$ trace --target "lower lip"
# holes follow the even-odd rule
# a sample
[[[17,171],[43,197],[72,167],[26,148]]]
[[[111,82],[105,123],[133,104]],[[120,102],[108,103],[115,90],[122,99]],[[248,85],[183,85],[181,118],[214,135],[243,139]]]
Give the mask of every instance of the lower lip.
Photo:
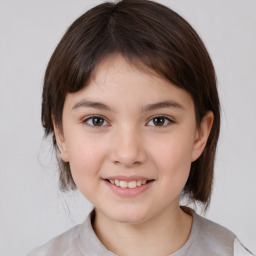
[[[108,187],[116,194],[122,197],[133,197],[137,196],[149,188],[153,183],[153,181],[151,181],[145,184],[135,188],[122,188],[118,186],[114,185],[106,180],[103,180]]]

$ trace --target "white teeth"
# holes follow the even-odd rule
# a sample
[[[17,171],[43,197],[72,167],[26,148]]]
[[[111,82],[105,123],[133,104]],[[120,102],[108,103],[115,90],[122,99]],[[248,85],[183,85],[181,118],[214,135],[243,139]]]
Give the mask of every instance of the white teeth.
[[[128,187],[131,188],[135,188],[137,186],[137,182],[135,181],[132,181],[128,182]]]
[[[120,187],[125,188],[127,188],[128,183],[126,182],[128,181],[120,181]]]
[[[136,184],[137,186],[141,186],[142,182],[141,180],[137,181]]]
[[[109,180],[111,183],[122,188],[135,188],[140,186],[146,184],[146,180],[131,181],[127,182],[128,181],[119,180],[115,179],[117,180]]]

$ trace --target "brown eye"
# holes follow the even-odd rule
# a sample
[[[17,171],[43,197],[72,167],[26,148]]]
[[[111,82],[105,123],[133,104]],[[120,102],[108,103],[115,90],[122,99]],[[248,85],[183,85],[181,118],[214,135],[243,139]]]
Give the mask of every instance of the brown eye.
[[[106,126],[107,122],[103,117],[99,116],[92,116],[88,118],[83,121],[83,123],[84,123],[88,125],[93,127],[97,127]]]
[[[92,120],[93,125],[95,126],[99,126],[103,125],[104,121],[104,119],[99,117],[93,117]]]
[[[146,124],[150,126],[161,127],[165,127],[170,125],[174,123],[174,121],[173,121],[169,118],[165,116],[156,116],[152,118],[152,119]]]
[[[155,126],[163,126],[165,122],[165,118],[163,117],[157,117],[153,119],[153,122]]]

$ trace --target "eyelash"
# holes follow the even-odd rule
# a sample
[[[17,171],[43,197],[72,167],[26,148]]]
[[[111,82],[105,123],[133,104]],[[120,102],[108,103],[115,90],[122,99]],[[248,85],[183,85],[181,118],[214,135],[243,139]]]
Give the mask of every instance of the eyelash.
[[[164,125],[159,126],[155,125],[154,126],[154,127],[161,128],[166,127],[176,122],[174,122],[174,121],[167,116],[163,115],[158,115],[151,117],[151,118],[147,123],[147,124],[152,121],[156,118],[164,118],[165,122],[164,120]],[[106,121],[107,122],[105,118],[103,116],[97,115],[94,115],[90,116],[82,121],[84,123],[89,126],[96,128],[100,128],[106,126],[104,125],[97,126],[92,124],[87,123],[94,118],[99,118],[103,120],[103,125]],[[166,120],[169,123],[167,124],[166,125]]]

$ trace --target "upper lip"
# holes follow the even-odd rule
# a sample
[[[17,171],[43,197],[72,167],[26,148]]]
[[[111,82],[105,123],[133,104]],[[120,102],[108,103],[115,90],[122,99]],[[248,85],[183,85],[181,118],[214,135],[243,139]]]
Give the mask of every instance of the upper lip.
[[[114,176],[110,176],[103,179],[114,180],[130,181],[136,181],[140,180],[144,181],[144,180],[148,181],[149,180],[153,180],[153,179],[141,176],[134,175],[130,176],[118,175]]]

